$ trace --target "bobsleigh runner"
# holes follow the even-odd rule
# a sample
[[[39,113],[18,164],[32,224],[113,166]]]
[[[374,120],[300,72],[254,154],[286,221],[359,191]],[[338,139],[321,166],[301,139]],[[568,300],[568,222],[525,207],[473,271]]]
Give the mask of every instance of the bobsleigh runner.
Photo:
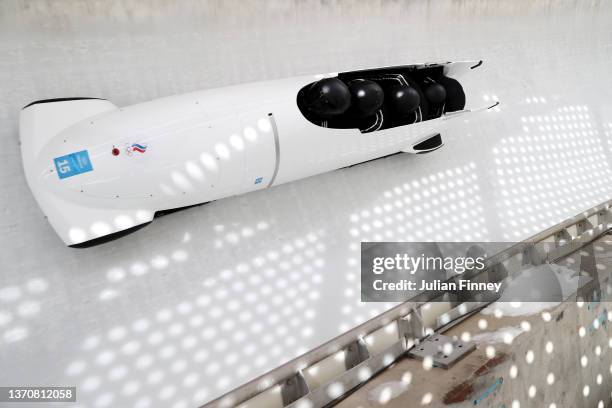
[[[483,63],[478,61],[408,65],[284,79],[225,87],[158,99],[119,109],[107,100],[92,98],[67,98],[36,101],[23,108],[20,118],[21,151],[27,181],[39,205],[53,227],[67,245],[75,245],[130,229],[152,221],[157,212],[189,206],[265,188],[400,152],[425,153],[441,147],[446,119],[493,107],[466,108],[466,95],[458,79]]]

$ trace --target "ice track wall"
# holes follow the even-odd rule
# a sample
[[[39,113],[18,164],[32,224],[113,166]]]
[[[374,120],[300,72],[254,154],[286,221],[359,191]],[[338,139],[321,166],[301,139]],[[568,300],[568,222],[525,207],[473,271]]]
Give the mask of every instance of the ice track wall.
[[[607,199],[612,193],[611,25],[612,5],[603,1],[465,1],[329,2],[319,1],[271,2],[59,1],[1,1],[0,5],[0,226],[0,366],[15,368],[0,371],[0,384],[76,384],[80,406],[192,407],[210,400],[391,307],[359,304],[359,241],[364,240],[520,240]],[[17,122],[19,108],[36,99],[93,95],[123,106],[156,97],[242,82],[418,61],[473,59],[486,60],[477,78],[481,101],[500,99],[499,108],[457,124],[446,138],[444,148],[430,155],[399,155],[240,197],[223,200],[164,217],[136,233],[102,246],[79,250],[64,247],[44,219],[25,183],[20,161]]]

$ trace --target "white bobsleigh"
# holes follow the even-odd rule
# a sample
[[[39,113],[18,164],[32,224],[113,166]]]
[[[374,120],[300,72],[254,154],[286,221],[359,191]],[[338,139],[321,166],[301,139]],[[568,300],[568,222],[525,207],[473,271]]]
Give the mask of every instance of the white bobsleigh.
[[[119,109],[107,100],[92,98],[71,98],[36,101],[22,109],[20,119],[21,150],[27,181],[39,205],[53,227],[67,245],[75,245],[130,229],[152,221],[156,212],[188,206],[269,187],[399,152],[424,153],[441,147],[446,119],[489,107],[466,107],[465,91],[457,79],[483,63],[475,61],[409,65],[285,79],[239,85],[162,98]]]

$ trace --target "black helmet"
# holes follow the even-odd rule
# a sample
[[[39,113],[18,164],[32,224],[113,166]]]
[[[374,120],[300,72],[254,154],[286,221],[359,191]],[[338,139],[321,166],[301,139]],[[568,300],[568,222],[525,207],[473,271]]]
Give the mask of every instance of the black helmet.
[[[446,97],[446,92],[445,88],[441,85],[437,83],[433,83],[426,87],[425,92],[424,90],[425,95],[430,102],[434,104],[439,104],[445,101]]]
[[[380,85],[373,81],[358,79],[350,82],[348,86],[351,94],[351,103],[358,116],[363,117],[371,116],[382,106],[384,99],[384,92]]]
[[[400,115],[405,115],[414,112],[419,106],[421,101],[418,91],[413,87],[406,85],[400,85],[390,89],[386,96],[386,100],[394,111]]]
[[[451,112],[460,110],[464,109],[466,103],[466,99],[465,94],[461,85],[458,81],[452,78],[443,76],[435,80],[446,89],[445,112]]]
[[[308,110],[320,118],[329,118],[343,113],[349,108],[351,100],[351,95],[346,84],[337,78],[324,78],[312,84],[306,91],[304,101]]]

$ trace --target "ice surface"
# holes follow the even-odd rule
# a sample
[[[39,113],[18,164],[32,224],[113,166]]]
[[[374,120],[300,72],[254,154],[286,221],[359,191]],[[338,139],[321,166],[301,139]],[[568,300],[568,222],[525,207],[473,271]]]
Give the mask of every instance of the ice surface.
[[[379,404],[386,404],[391,400],[399,396],[408,389],[409,386],[410,385],[403,381],[391,381],[379,385],[368,393],[368,399],[373,402]]]
[[[477,343],[502,343],[511,344],[513,340],[524,331],[519,327],[507,326],[509,327],[504,327],[492,332],[487,332],[479,333],[473,336],[472,340]]]
[[[565,300],[570,300],[570,295],[575,295],[579,285],[579,277],[575,271],[563,265],[555,264],[545,264],[526,269],[519,274],[519,279],[514,282],[520,282],[514,291],[508,290],[501,295],[500,300],[484,308],[481,312],[486,315],[499,314],[506,316],[512,316],[533,315],[554,307],[558,305]],[[533,281],[532,276],[551,272],[555,282],[550,282],[546,285],[550,287],[554,284],[558,286],[560,290],[559,294],[554,293],[549,295],[543,294],[540,300],[552,300],[539,302],[525,301],[520,301],[526,297],[520,292],[527,292],[531,287],[528,285]]]
[[[0,367],[0,384],[43,385],[77,385],[80,407],[189,407],[204,403],[373,317],[391,305],[359,303],[359,242],[368,240],[513,241],[522,239],[609,198],[612,191],[611,154],[612,108],[607,90],[611,88],[612,3],[539,0],[344,2],[306,0],[264,3],[257,1],[69,1],[0,1],[0,249]],[[311,73],[427,61],[481,59],[485,61],[466,84],[469,98],[483,103],[499,98],[501,107],[455,123],[447,135],[444,148],[429,155],[399,155],[243,196],[229,198],[157,219],[151,225],[117,241],[85,250],[66,248],[46,222],[27,187],[21,167],[17,120],[20,107],[36,99],[87,95],[105,98],[120,106],[197,89]]]

